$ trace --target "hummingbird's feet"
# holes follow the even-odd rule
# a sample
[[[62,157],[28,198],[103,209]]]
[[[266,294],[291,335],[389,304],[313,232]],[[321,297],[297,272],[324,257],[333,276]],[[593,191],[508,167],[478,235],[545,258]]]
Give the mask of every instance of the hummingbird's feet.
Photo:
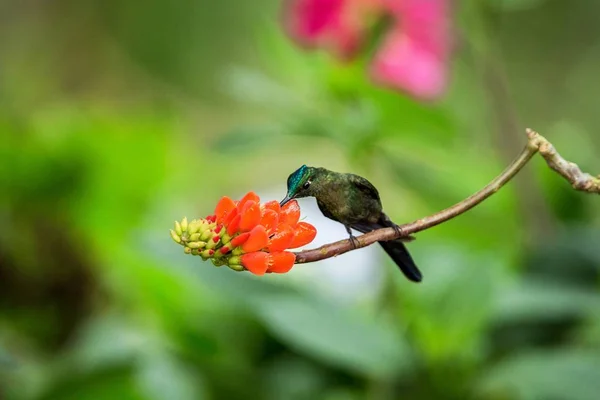
[[[360,243],[356,237],[352,235],[351,234],[349,238],[354,249],[358,248]]]
[[[415,237],[411,235],[406,235],[400,226],[395,224],[394,223],[393,228],[397,235],[399,240],[403,242],[409,242],[415,240]]]
[[[404,237],[402,229],[399,225],[394,224],[393,227],[394,230],[398,236],[399,237]]]
[[[349,234],[349,239],[354,249],[358,248],[360,243],[357,238],[353,235],[350,227],[346,226],[347,233]]]

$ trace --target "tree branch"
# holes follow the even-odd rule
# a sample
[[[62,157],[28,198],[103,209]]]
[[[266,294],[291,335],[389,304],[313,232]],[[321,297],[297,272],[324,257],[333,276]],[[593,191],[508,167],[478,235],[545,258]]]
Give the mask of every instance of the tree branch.
[[[587,192],[600,194],[600,177],[595,177],[587,173],[582,172],[577,165],[562,158],[550,142],[533,130],[527,129],[528,143],[519,155],[505,170],[482,189],[464,200],[446,209],[434,214],[400,226],[401,230],[400,235],[392,228],[382,228],[357,237],[357,248],[365,247],[379,241],[384,241],[402,238],[408,238],[412,234],[419,232],[445,222],[471,209],[495,193],[516,175],[538,151],[550,167],[570,182],[574,189]],[[339,255],[355,249],[349,239],[325,245],[321,247],[296,253],[296,264],[313,262]]]
[[[584,192],[600,194],[600,176],[593,176],[580,170],[577,164],[564,159],[556,150],[553,145],[542,136],[528,129],[529,140],[538,150],[540,154],[545,160],[549,167],[562,176],[569,182],[575,190],[584,191]]]

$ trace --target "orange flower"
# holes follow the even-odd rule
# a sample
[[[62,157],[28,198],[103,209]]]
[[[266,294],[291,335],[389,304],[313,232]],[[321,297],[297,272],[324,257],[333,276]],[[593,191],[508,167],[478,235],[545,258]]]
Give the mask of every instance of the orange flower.
[[[254,192],[250,192],[237,202],[226,196],[219,201],[215,209],[214,215],[188,223],[186,219],[175,224],[175,230],[171,232],[172,238],[178,243],[183,245],[186,253],[209,259],[217,266],[226,265],[235,270],[247,270],[257,275],[268,273],[286,273],[294,266],[295,254],[285,250],[297,248],[308,244],[316,237],[316,229],[311,224],[300,221],[300,207],[294,199],[281,208],[277,201],[270,201],[260,205],[260,199]]]
[[[267,272],[286,273],[293,267],[295,260],[295,255],[290,252],[283,251],[283,252],[268,253],[264,252],[256,252],[245,254],[240,257],[241,264],[248,270],[257,275],[262,275]]]

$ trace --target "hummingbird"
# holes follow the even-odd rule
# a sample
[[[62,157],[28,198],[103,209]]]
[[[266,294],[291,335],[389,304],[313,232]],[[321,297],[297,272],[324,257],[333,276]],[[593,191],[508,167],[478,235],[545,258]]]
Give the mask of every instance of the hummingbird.
[[[368,180],[355,174],[335,172],[322,168],[303,165],[287,178],[287,194],[280,204],[282,206],[291,200],[297,198],[312,197],[316,198],[317,204],[324,216],[344,225],[352,243],[356,247],[356,239],[352,233],[352,229],[362,233],[366,233],[380,228],[391,227],[400,232],[399,226],[393,222],[384,212],[378,191]],[[379,243],[408,279],[415,282],[420,282],[423,276],[417,267],[401,239],[387,241],[380,241]]]

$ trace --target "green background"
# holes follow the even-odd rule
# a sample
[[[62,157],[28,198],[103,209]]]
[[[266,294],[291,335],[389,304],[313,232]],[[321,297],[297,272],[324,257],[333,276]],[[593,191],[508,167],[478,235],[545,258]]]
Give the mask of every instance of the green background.
[[[387,212],[396,222],[408,222],[445,208],[478,190],[503,169],[525,144],[524,128],[533,127],[553,142],[562,154],[590,172],[599,171],[600,119],[597,96],[600,85],[600,2],[592,0],[472,0],[455,2],[456,52],[452,61],[449,93],[440,101],[429,105],[372,85],[366,76],[368,55],[347,66],[320,52],[304,53],[285,38],[279,23],[280,3],[274,0],[232,1],[11,0],[0,2],[0,399],[321,399],[325,400],[392,399],[597,399],[600,392],[600,199],[575,191],[537,157],[499,193],[463,216],[419,234],[409,248],[424,274],[423,284],[408,283],[376,246],[338,257],[335,261],[297,266],[289,275],[256,277],[223,269],[184,254],[168,235],[174,219],[207,216],[222,195],[237,197],[253,189],[267,200],[282,197],[287,175],[303,163],[366,175],[379,189]],[[345,238],[343,227],[329,224],[317,235],[321,242]],[[310,212],[306,221],[324,224],[316,212]],[[302,210],[314,210],[314,202],[305,200]]]

